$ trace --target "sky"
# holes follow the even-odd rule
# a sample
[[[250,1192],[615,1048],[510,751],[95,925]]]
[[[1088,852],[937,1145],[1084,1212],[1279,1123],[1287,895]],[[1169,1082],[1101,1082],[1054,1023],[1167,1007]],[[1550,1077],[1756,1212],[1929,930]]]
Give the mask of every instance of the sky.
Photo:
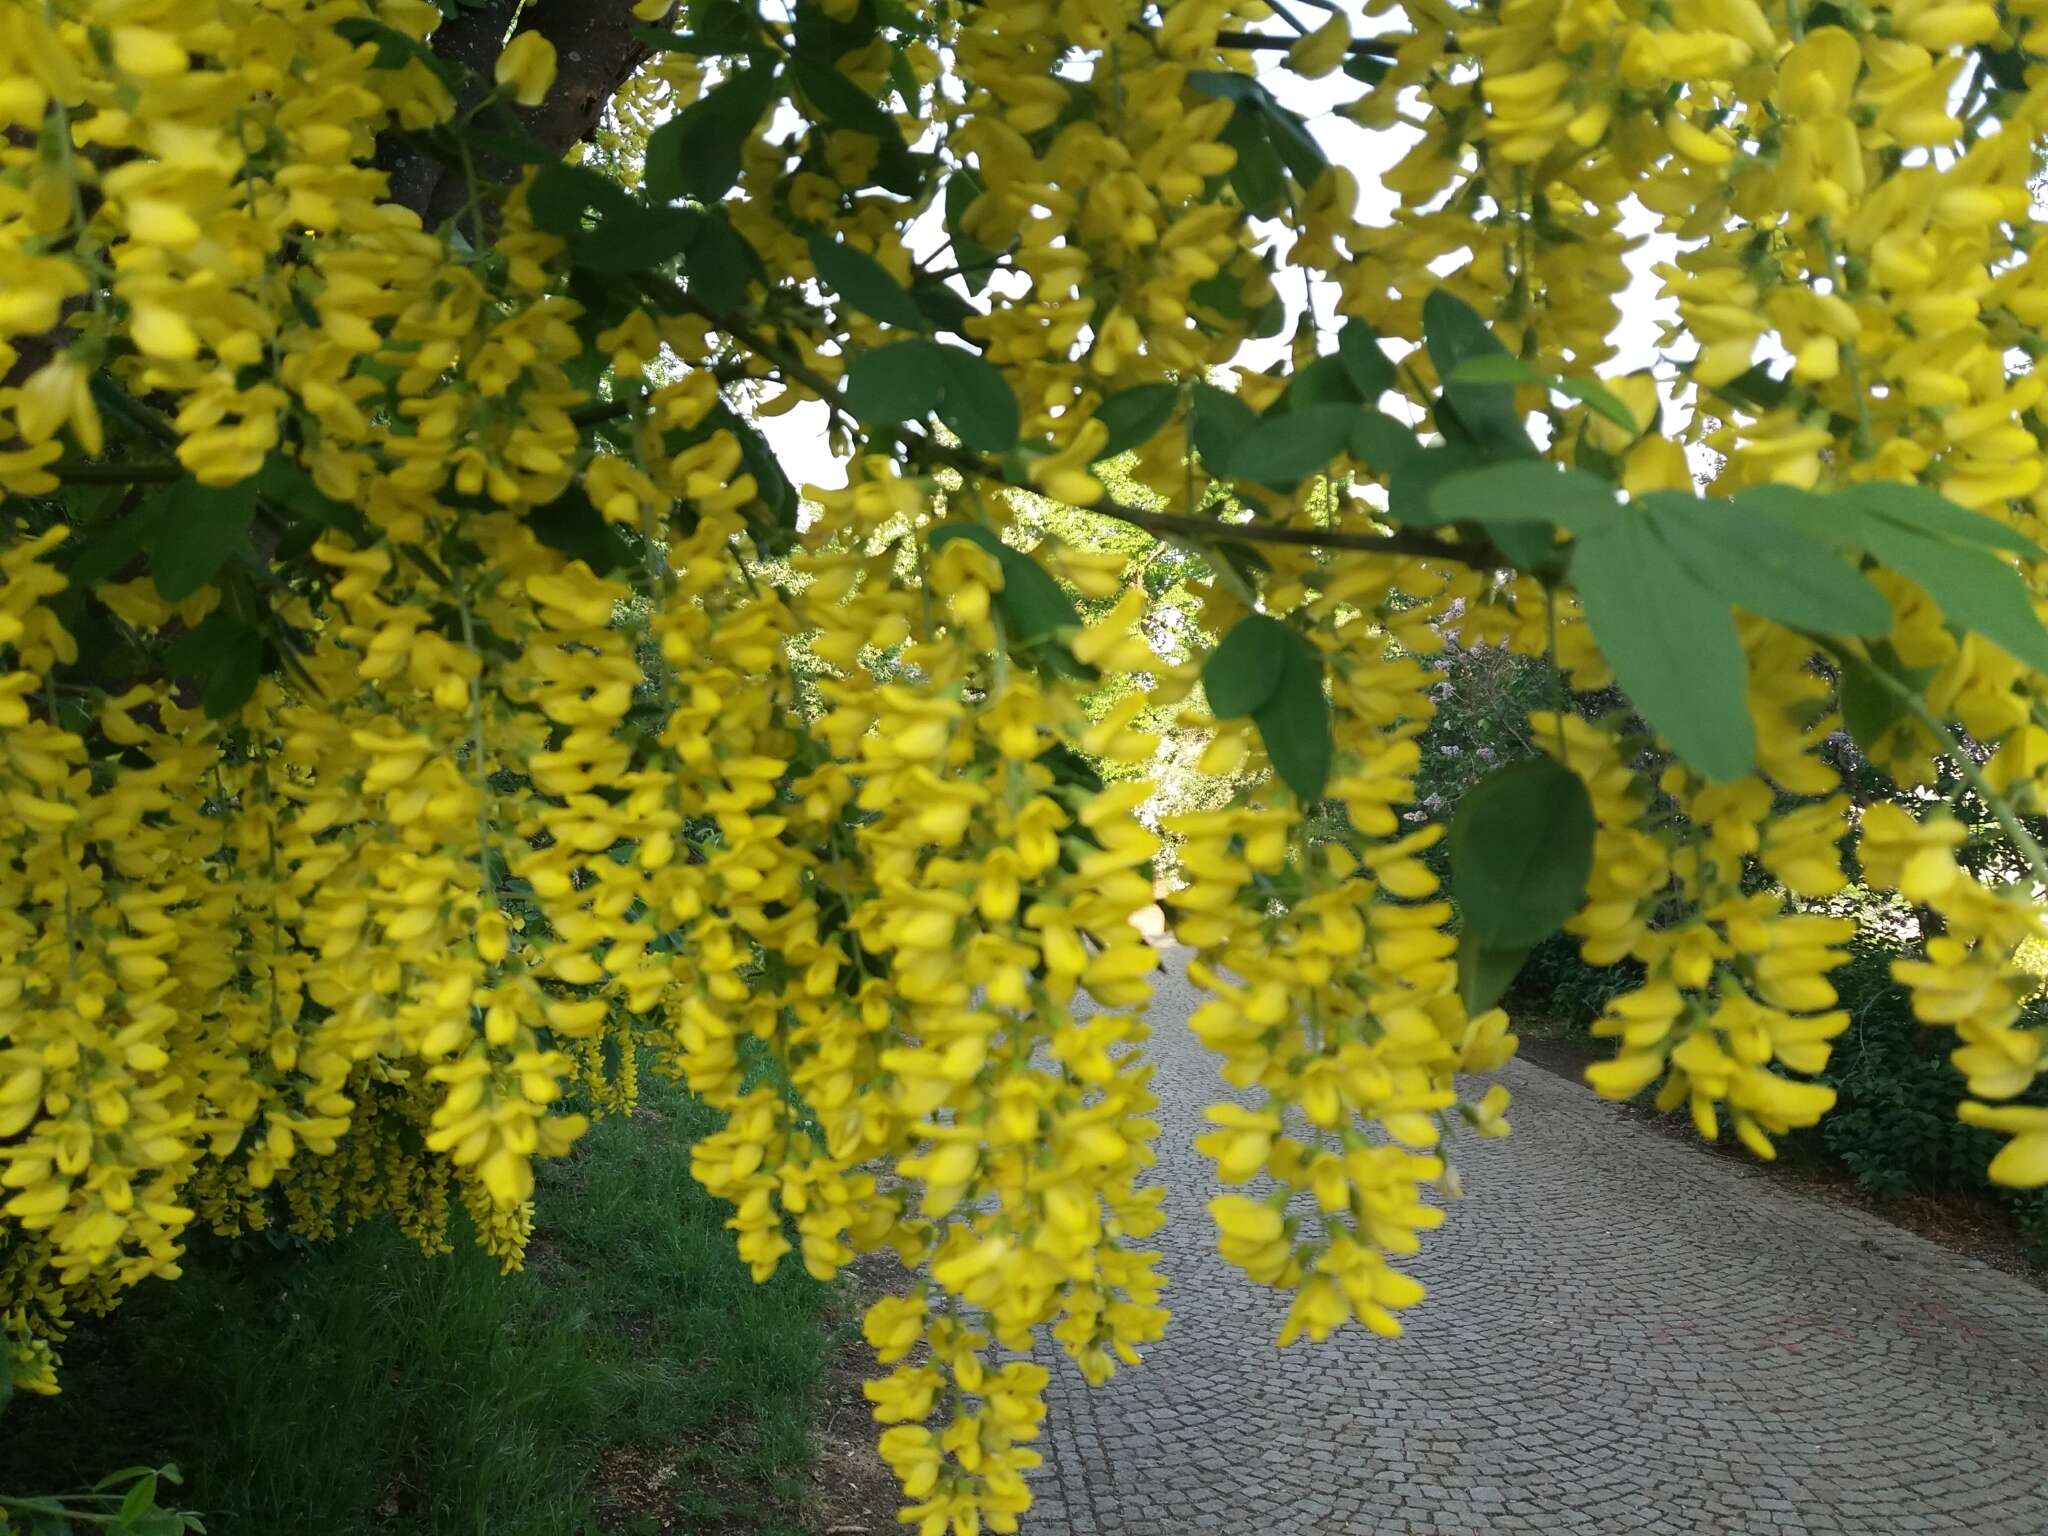
[[[1398,195],[1380,185],[1384,174],[1421,135],[1413,128],[1368,131],[1333,110],[1359,96],[1361,85],[1340,72],[1321,81],[1305,81],[1285,70],[1279,53],[1260,54],[1258,75],[1284,103],[1303,115],[1330,162],[1350,168],[1360,188],[1358,220],[1369,227],[1386,225],[1398,205]],[[1602,373],[1624,375],[1659,363],[1658,335],[1676,316],[1676,306],[1664,295],[1650,269],[1676,254],[1676,239],[1658,232],[1656,217],[1632,201],[1624,207],[1623,234],[1646,238],[1624,258],[1634,277],[1618,302],[1622,320],[1610,337],[1617,354]],[[825,440],[826,407],[809,401],[781,415],[757,422],[792,480],[799,485],[833,490],[846,484],[847,465],[832,454]],[[1284,358],[1305,297],[1301,283],[1293,281],[1279,285],[1287,320],[1278,336],[1245,344],[1234,359],[1236,365],[1259,371]],[[924,262],[943,247],[947,238],[935,208],[912,226],[908,245],[913,259]],[[1319,281],[1314,297],[1319,315],[1335,314],[1336,285]],[[1344,0],[1358,36],[1370,35],[1379,25],[1365,19],[1359,0]],[[1667,362],[1659,375],[1673,374]],[[1666,398],[1668,421],[1673,402]]]

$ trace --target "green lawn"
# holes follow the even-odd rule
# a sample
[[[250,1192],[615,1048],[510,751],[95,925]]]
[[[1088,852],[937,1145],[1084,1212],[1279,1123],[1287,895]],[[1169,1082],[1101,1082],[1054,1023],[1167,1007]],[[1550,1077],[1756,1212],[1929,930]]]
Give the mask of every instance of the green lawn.
[[[460,1233],[455,1255],[430,1260],[382,1222],[327,1245],[198,1242],[184,1279],[142,1287],[110,1322],[83,1327],[67,1352],[62,1396],[14,1402],[0,1423],[0,1492],[41,1493],[84,1486],[123,1464],[176,1461],[187,1483],[165,1499],[202,1512],[213,1536],[355,1536],[367,1532],[476,1536],[564,1536],[606,1529],[785,1533],[804,1485],[813,1400],[826,1366],[828,1288],[790,1264],[768,1285],[755,1287],[733,1255],[725,1214],[688,1176],[690,1145],[716,1118],[651,1072],[642,1075],[642,1112],[596,1125],[569,1161],[543,1170],[528,1270],[507,1278]]]

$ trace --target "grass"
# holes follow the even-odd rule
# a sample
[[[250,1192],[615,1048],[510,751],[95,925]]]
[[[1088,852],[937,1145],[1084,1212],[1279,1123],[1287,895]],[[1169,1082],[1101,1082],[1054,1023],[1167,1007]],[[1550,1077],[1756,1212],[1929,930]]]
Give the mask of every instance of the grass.
[[[459,1232],[454,1255],[430,1259],[381,1221],[327,1245],[199,1242],[182,1280],[145,1285],[108,1322],[82,1328],[67,1351],[62,1395],[12,1404],[0,1435],[0,1490],[42,1493],[85,1486],[122,1464],[176,1461],[187,1476],[176,1502],[204,1514],[215,1536],[291,1531],[296,1536],[420,1533],[444,1536],[572,1536],[602,1530],[787,1533],[804,1486],[812,1408],[828,1352],[822,1316],[832,1293],[788,1263],[768,1285],[755,1287],[734,1256],[724,1208],[689,1178],[690,1143],[716,1125],[715,1116],[648,1072],[640,1115],[596,1125],[572,1158],[543,1172],[528,1270],[507,1278]]]

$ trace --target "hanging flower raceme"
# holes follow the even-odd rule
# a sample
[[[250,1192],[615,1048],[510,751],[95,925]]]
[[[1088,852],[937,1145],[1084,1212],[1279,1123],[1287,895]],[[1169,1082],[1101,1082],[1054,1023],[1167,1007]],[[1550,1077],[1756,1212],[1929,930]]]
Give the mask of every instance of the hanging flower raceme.
[[[2031,12],[1960,3],[1780,14],[1743,0],[1406,3],[1296,31],[1253,3],[830,4],[656,48],[584,150],[558,142],[587,62],[532,23],[475,71],[435,49],[443,9],[418,0],[37,0],[0,26],[0,1192],[0,1325],[14,1382],[49,1392],[73,1321],[178,1268],[192,1227],[329,1234],[380,1215],[437,1251],[459,1200],[489,1251],[518,1263],[542,1166],[658,1067],[725,1117],[692,1151],[755,1277],[892,1250],[914,1275],[867,1316],[881,1444],[920,1536],[1017,1529],[1044,1414],[1043,1338],[1098,1384],[1164,1336],[1149,1031],[1189,1027],[1225,1086],[1202,1128],[1219,1249],[1250,1281],[1290,1292],[1282,1344],[1354,1325],[1391,1337],[1423,1289],[1405,1270],[1461,1188],[1461,1138],[1507,1132],[1508,983],[1532,946],[1563,932],[1591,965],[1640,968],[1595,1026],[1616,1048],[1588,1077],[1765,1155],[1832,1106],[1822,1075],[1849,1021],[1831,981],[1866,910],[1912,936],[1892,973],[1951,1051],[2001,1183],[2048,1185],[2035,978],[2048,863],[2027,829],[2048,804],[2042,381],[2048,301],[2028,180],[2048,105]],[[1511,710],[1521,754],[1470,784],[1447,824],[1420,744],[1472,656],[1505,658],[1544,683]],[[1147,1017],[1158,952],[1132,921],[1160,892],[1201,1000],[1186,1022]],[[1363,129],[1402,135],[1375,186],[1334,163],[1291,81]],[[820,431],[846,481],[800,493],[776,451]]]

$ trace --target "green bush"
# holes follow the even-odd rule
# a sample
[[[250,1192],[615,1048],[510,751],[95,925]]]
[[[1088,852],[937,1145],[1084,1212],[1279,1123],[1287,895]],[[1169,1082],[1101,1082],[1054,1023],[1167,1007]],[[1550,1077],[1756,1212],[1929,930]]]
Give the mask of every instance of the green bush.
[[[639,1114],[599,1121],[568,1158],[543,1163],[526,1269],[509,1276],[459,1230],[451,1255],[428,1257],[381,1219],[320,1246],[280,1237],[196,1241],[183,1280],[142,1286],[112,1318],[82,1327],[69,1351],[62,1395],[13,1401],[0,1424],[0,1491],[84,1488],[112,1465],[175,1458],[188,1479],[179,1501],[201,1511],[213,1536],[594,1536],[631,1512],[667,1529],[794,1536],[806,1487],[814,1396],[825,1370],[829,1290],[789,1259],[767,1285],[755,1286],[734,1253],[725,1206],[704,1193],[688,1172],[692,1145],[721,1119],[666,1078],[644,1071]],[[638,1469],[617,1490],[648,1505],[628,1512],[609,1507],[606,1468]]]
[[[1519,1030],[1575,1038],[1584,1038],[1611,998],[1641,984],[1645,976],[1640,962],[1629,959],[1610,967],[1594,967],[1581,957],[1577,938],[1556,932],[1533,948],[1502,1002]]]
[[[1838,1104],[1822,1122],[1819,1139],[1826,1156],[1850,1172],[1862,1187],[1881,1197],[1975,1190],[1994,1191],[2013,1214],[2036,1262],[2048,1263],[2048,1192],[2005,1191],[1989,1184],[1984,1169],[2002,1143],[1998,1136],[1960,1123],[1954,1108],[1967,1094],[1963,1078],[1947,1061],[1948,1035],[1924,1027],[1913,1018],[1905,990],[1890,978],[1890,965],[1899,952],[1893,945],[1867,936],[1856,940],[1849,961],[1832,976],[1852,1023],[1837,1042],[1825,1080],[1838,1090]],[[2048,1094],[2037,1086],[2022,1102],[2048,1102]]]

